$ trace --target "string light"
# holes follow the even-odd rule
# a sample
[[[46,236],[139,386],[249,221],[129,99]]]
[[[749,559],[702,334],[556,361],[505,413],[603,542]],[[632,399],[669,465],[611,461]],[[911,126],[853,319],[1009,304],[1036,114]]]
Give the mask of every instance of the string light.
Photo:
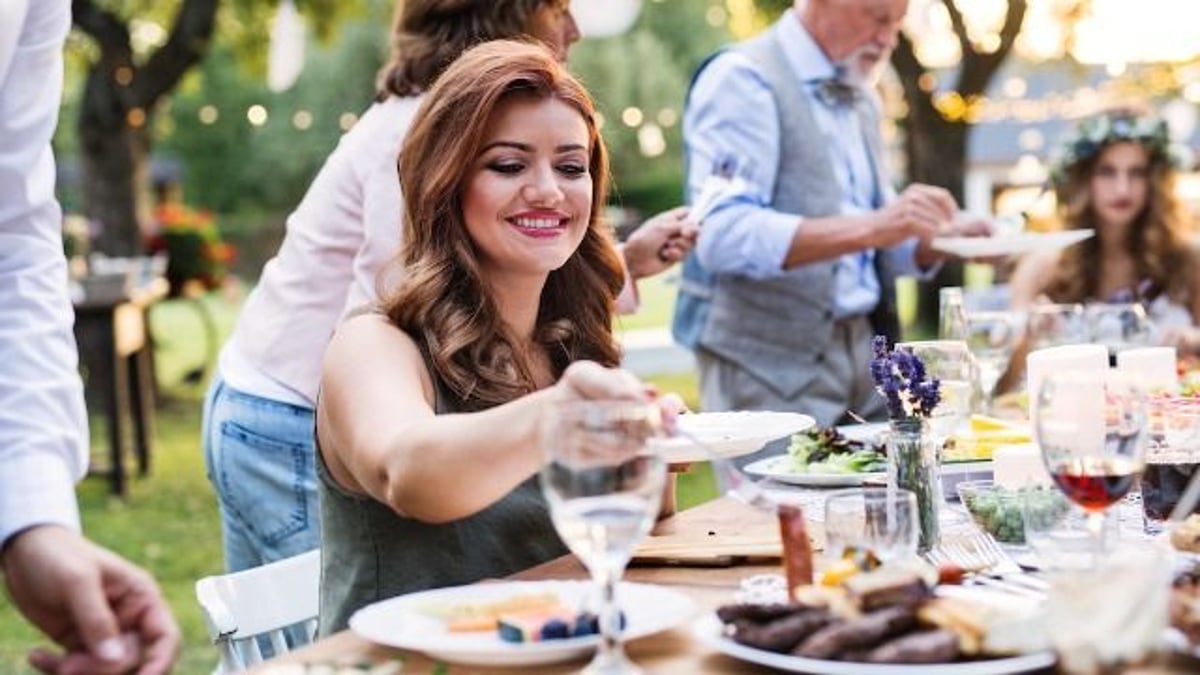
[[[219,120],[219,111],[214,105],[209,104],[201,107],[198,111],[198,116],[199,120],[202,124],[209,125],[213,124]]]
[[[351,112],[344,112],[339,118],[339,127],[344,131],[348,132],[358,121],[358,116]]]
[[[627,126],[631,128],[635,128],[640,126],[644,120],[644,114],[639,108],[630,106],[624,109],[621,115],[622,122]]]
[[[247,118],[251,125],[258,127],[264,125],[268,119],[268,113],[265,107],[260,104],[256,104],[249,107],[247,111]]]
[[[292,123],[295,128],[299,130],[307,130],[311,127],[313,120],[312,114],[306,110],[299,110],[292,117]]]

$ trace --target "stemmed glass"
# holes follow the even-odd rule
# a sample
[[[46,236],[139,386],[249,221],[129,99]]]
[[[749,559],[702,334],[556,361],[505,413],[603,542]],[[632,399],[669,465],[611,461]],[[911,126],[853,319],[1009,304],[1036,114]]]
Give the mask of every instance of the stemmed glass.
[[[859,488],[836,491],[828,496],[825,503],[826,552],[839,558],[851,551],[872,553],[883,563],[915,556],[918,546],[920,528],[916,496],[909,490],[886,488]]]
[[[585,673],[640,673],[626,657],[620,643],[621,621],[615,597],[616,587],[636,545],[649,532],[659,509],[667,474],[665,461],[653,449],[652,439],[664,437],[661,411],[655,404],[642,402],[593,400],[559,403],[548,413],[542,432],[542,444],[546,460],[540,474],[541,487],[548,500],[553,525],[569,549],[584,563],[600,594],[600,647]]]
[[[1091,337],[1089,326],[1081,304],[1062,304],[1040,303],[1028,308],[1027,332],[1034,349],[1038,349],[1066,344],[1087,343]]]
[[[966,339],[970,351],[978,366],[981,392],[984,398],[984,408],[989,411],[997,384],[1008,365],[1014,350],[1024,336],[1025,326],[1025,313],[1010,311],[980,311],[967,314]]]
[[[1107,508],[1122,499],[1129,491],[1143,468],[1147,436],[1148,420],[1145,394],[1137,379],[1126,373],[1106,369],[1098,372],[1062,372],[1049,374],[1042,382],[1036,403],[1034,429],[1045,465],[1059,490],[1087,513],[1087,529],[1092,538],[1093,561],[1104,549],[1104,515]]]
[[[929,375],[939,379],[941,400],[930,418],[930,430],[939,446],[956,431],[959,426],[969,418],[971,411],[973,368],[970,352],[965,341],[959,340],[932,340],[898,343],[896,348],[908,350],[922,360]]]
[[[1153,327],[1142,304],[1138,303],[1094,303],[1087,306],[1085,310],[1092,342],[1104,345],[1109,349],[1110,357],[1125,348],[1143,346],[1152,343]]]

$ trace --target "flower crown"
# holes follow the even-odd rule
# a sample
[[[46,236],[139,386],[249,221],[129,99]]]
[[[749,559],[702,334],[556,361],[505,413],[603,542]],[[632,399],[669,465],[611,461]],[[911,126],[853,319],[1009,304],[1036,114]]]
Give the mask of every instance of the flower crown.
[[[1052,158],[1050,177],[1055,184],[1062,184],[1071,168],[1094,157],[1111,144],[1123,142],[1134,142],[1143,146],[1153,159],[1161,159],[1174,168],[1182,168],[1188,161],[1186,150],[1170,142],[1169,130],[1165,121],[1152,115],[1114,114],[1101,114],[1081,121],[1073,132],[1067,135]]]

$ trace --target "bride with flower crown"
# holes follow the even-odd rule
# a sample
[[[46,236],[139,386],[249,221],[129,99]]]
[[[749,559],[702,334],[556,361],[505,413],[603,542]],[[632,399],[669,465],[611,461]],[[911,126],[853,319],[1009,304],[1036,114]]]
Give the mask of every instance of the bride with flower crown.
[[[1010,291],[1014,309],[1025,309],[1040,300],[1059,303],[1108,302],[1139,302],[1144,306],[1160,342],[1178,346],[1182,352],[1200,353],[1200,250],[1192,242],[1188,215],[1175,193],[1177,171],[1186,161],[1170,144],[1166,122],[1152,115],[1128,110],[1114,110],[1081,121],[1073,135],[1062,145],[1051,176],[1056,189],[1064,229],[1094,228],[1096,236],[1066,249],[1034,252],[1021,260],[1011,278]]]

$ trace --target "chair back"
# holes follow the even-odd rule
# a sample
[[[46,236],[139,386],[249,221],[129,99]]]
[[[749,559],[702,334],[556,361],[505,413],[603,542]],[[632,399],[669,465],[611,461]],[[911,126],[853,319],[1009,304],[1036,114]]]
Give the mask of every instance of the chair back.
[[[210,636],[220,653],[220,661],[216,673],[221,674],[239,672],[263,660],[260,637],[276,655],[312,641],[316,631],[319,602],[320,550],[315,549],[292,557],[243,571],[206,577],[196,582],[195,593],[204,615]]]

